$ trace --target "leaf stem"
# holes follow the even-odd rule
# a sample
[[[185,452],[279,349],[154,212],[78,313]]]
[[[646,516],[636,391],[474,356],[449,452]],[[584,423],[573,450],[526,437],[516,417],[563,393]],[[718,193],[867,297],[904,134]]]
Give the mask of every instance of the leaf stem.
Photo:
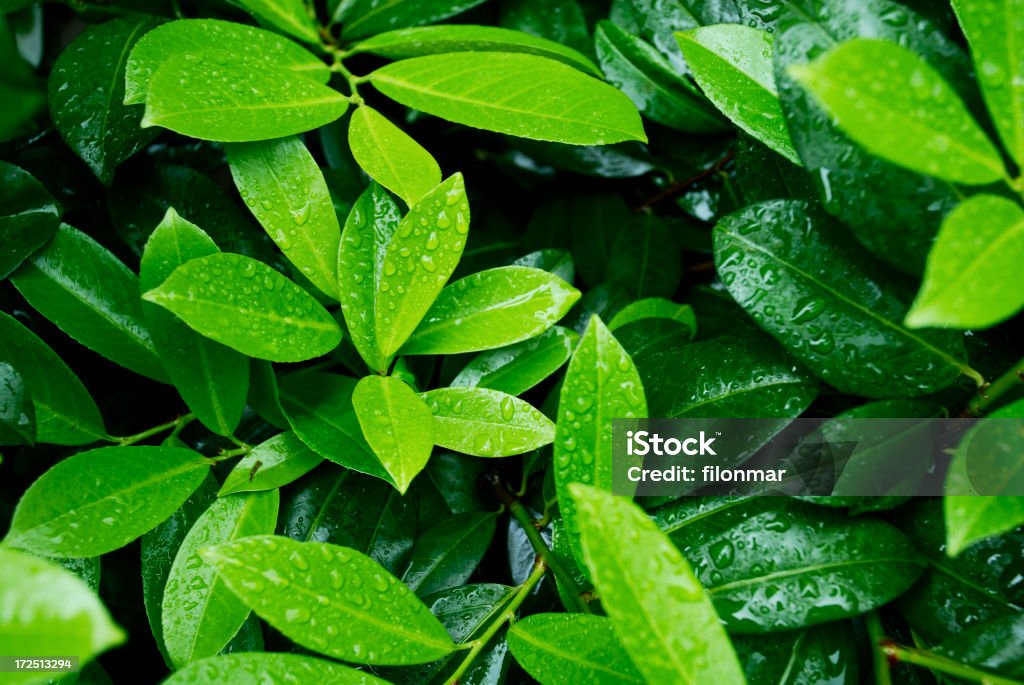
[[[515,595],[505,608],[478,638],[469,643],[472,647],[462,662],[450,678],[446,681],[445,685],[458,685],[460,678],[468,672],[475,660],[491,640],[505,624],[513,622],[517,611],[544,575],[548,568],[543,558],[538,554],[531,575],[519,586]]]
[[[582,598],[583,592],[572,575],[551,550],[538,531],[535,521],[518,498],[513,495],[503,484],[500,477],[497,473],[490,473],[487,477],[488,482],[492,485],[499,499],[507,508],[512,516],[524,531],[536,554],[552,571],[558,580],[572,596],[579,611],[583,613],[592,613],[588,603]]]
[[[365,78],[356,76],[344,65],[343,59],[347,54],[335,47],[325,46],[333,55],[333,62],[330,68],[333,71],[340,74],[345,78],[350,90],[350,100],[357,106],[365,103],[358,90],[358,85],[364,82]]]
[[[874,665],[875,685],[893,685],[888,658],[884,652],[883,645],[887,639],[877,610],[866,614],[866,627],[872,646],[872,657]]]
[[[252,447],[240,442],[241,446],[236,449],[228,450],[223,449],[214,457],[209,457],[208,459],[213,462],[219,462],[236,457],[246,455],[251,451]]]
[[[969,402],[964,411],[965,416],[979,417],[986,413],[999,398],[1015,387],[1024,385],[1024,357],[1015,363],[1002,375],[991,383],[981,385],[976,396]]]
[[[962,678],[981,685],[1022,685],[1020,681],[999,676],[953,660],[930,651],[903,646],[890,641],[883,641],[880,646],[883,653],[890,663],[905,663],[912,664],[933,670],[953,677]]]
[[[188,413],[173,420],[159,425],[133,435],[120,437],[112,436],[109,438],[112,442],[116,442],[119,446],[129,446],[144,440],[167,430],[174,429],[172,435],[177,435],[177,433],[195,418],[194,414]]]

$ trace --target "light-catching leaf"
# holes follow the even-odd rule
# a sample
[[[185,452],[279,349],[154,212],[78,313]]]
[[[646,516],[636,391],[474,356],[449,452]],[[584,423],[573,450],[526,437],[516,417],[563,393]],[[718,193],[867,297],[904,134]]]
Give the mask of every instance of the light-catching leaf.
[[[869,152],[906,168],[957,183],[983,185],[1005,177],[1006,172],[998,151],[975,121],[958,95],[935,69],[913,52],[895,43],[870,39],[855,39],[838,46],[808,65],[792,65],[789,71],[836,119],[839,126]]]
[[[1020,284],[1020,265],[1024,259],[1024,211],[1017,203],[995,195],[976,195],[964,201],[946,217],[928,257],[923,285],[905,320],[909,327],[938,326],[961,328],[985,328],[996,324],[1012,316],[1024,306],[1024,289]]]
[[[252,15],[294,37],[307,42],[317,44],[320,39],[316,27],[316,20],[310,7],[302,0],[237,0],[237,3],[247,10]]]
[[[300,138],[290,137],[275,140],[228,145],[226,151],[234,182],[247,206],[275,243],[304,276],[325,294],[338,299],[337,259],[341,230],[323,174]]]
[[[268,66],[259,59],[251,59],[227,51],[211,49],[203,52],[178,54],[167,60],[151,77],[142,127],[159,126],[197,138],[227,142],[243,142],[278,138],[314,129],[338,119],[347,110],[348,98],[339,92],[285,68]]]
[[[245,406],[249,380],[249,360],[237,352],[197,333],[170,312],[149,302],[143,302],[142,309],[156,351],[173,383],[190,409],[207,428],[221,435],[231,435],[241,419]],[[179,216],[172,208],[148,239],[141,261],[139,281],[141,293],[155,288],[165,281],[175,269],[189,260],[220,252],[215,244],[203,230]]]
[[[345,38],[354,38],[381,33],[387,30],[432,23],[456,15],[482,3],[485,0],[347,0],[339,3],[334,17],[335,21],[344,19],[342,31]]]
[[[424,394],[423,398],[434,414],[434,440],[437,445],[466,454],[484,457],[500,457],[523,453],[551,443],[555,436],[555,428],[551,421],[538,410],[523,400],[496,390],[471,387],[452,387],[433,390]]]
[[[795,164],[801,165],[801,161],[792,143],[781,108],[775,83],[772,64],[773,52],[771,33],[741,25],[725,24],[700,28],[677,34],[680,46],[695,79],[709,99],[736,125]]]
[[[666,319],[676,322],[690,330],[693,336],[697,333],[697,322],[695,313],[690,305],[676,303],[663,298],[645,298],[631,303],[614,315],[607,327],[612,331],[636,322],[651,319]]]
[[[173,673],[167,680],[163,681],[164,685],[220,685],[228,680],[235,685],[260,685],[260,681],[269,678],[289,682],[293,685],[322,685],[327,682],[336,685],[387,685],[387,682],[363,671],[359,671],[335,662],[291,653],[258,652],[252,653],[226,654],[201,660]]]
[[[179,267],[158,287],[143,294],[143,299],[168,309],[199,333],[249,356],[274,361],[300,361],[326,354],[340,343],[341,333],[336,321],[312,296],[270,267],[258,261],[236,254],[218,253],[192,260]]]
[[[599,145],[631,140],[646,141],[640,117],[631,101],[617,89],[562,63],[535,55],[511,53],[452,53],[411,58],[382,67],[369,75],[370,82],[384,94],[407,106],[464,125],[527,138],[583,145]]]
[[[418,143],[377,111],[367,106],[360,106],[351,116],[348,132],[349,147],[357,163],[371,178],[403,199],[408,206],[412,207],[425,195],[442,181],[441,170],[434,158]]]
[[[746,680],[713,605],[683,556],[641,510],[626,500],[592,487],[574,483],[569,490],[576,511],[584,559],[620,641],[639,672],[651,683],[716,683],[720,685],[744,685]]]
[[[4,543],[42,555],[56,557],[88,557],[101,555],[124,546],[148,531],[170,516],[200,484],[208,472],[209,463],[199,454],[183,448],[143,446],[121,447],[100,448],[68,457],[48,470],[26,490],[18,504]]]
[[[224,584],[213,568],[200,559],[199,551],[207,546],[219,544],[254,535],[272,534],[276,524],[279,502],[278,492],[274,490],[268,492],[252,493],[219,498],[200,516],[181,543],[168,576],[162,600],[162,630],[168,654],[175,668],[180,668],[196,660],[217,655],[239,630],[249,613],[249,607],[238,599]]]
[[[452,354],[497,348],[526,340],[547,330],[565,315],[580,296],[580,292],[558,276],[542,270],[523,266],[507,266],[478,272],[453,283],[442,290],[414,332],[400,350],[401,354]]]
[[[581,522],[569,489],[572,483],[583,483],[605,490],[611,490],[614,480],[613,455],[613,419],[644,418],[647,414],[647,404],[641,379],[631,358],[599,318],[593,316],[570,361],[560,393],[554,449],[554,478],[560,509],[575,558],[582,564],[583,555],[579,537]],[[624,468],[621,455],[614,458],[619,471]]]
[[[302,543],[278,536],[255,536],[201,550],[200,556],[215,567],[228,586],[262,618],[298,644],[321,653],[350,662],[383,665],[426,663],[448,655],[455,647],[443,627],[418,598],[396,578],[374,561],[352,549],[324,543]]]
[[[518,663],[534,678],[544,685],[643,685],[645,682],[616,636],[610,619],[594,615],[572,614],[536,614],[517,622],[510,628],[508,636],[509,646]]]
[[[49,192],[28,172],[12,164],[0,161],[0,279],[5,278],[29,256],[48,241],[54,234],[60,224],[61,209]]]
[[[554,326],[546,331],[526,341],[481,353],[468,363],[451,382],[452,386],[467,386],[493,389],[512,395],[520,395],[552,375],[569,360],[579,338],[575,331],[559,326]]]
[[[392,377],[371,375],[360,380],[353,391],[352,403],[363,434],[381,464],[391,477],[400,493],[405,493],[415,476],[425,467],[434,443],[434,423],[430,409],[411,387],[402,381]]]
[[[145,323],[137,295],[139,291],[138,278],[108,250],[79,230],[64,224],[49,243],[30,258],[10,277],[13,284],[32,306],[78,342],[124,367],[153,379],[166,382],[168,377],[157,355]]]
[[[225,478],[223,484],[218,492],[218,496],[222,497],[233,493],[270,490],[293,482],[314,468],[323,461],[323,457],[309,448],[292,432],[285,432],[256,445],[244,458],[239,461]]]

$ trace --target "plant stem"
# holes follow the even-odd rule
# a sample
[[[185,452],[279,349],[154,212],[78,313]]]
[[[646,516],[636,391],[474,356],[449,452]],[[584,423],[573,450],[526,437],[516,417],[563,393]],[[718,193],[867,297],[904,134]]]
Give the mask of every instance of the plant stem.
[[[506,506],[510,513],[524,531],[536,554],[554,574],[564,587],[572,596],[579,611],[583,613],[592,613],[588,604],[582,597],[583,592],[569,571],[551,550],[540,534],[531,515],[517,498],[505,487],[497,473],[490,473],[488,479],[501,502]]]
[[[359,93],[358,89],[358,85],[366,80],[362,77],[357,77],[345,66],[343,60],[348,55],[335,46],[326,45],[323,47],[333,55],[333,63],[330,68],[333,71],[340,74],[345,78],[350,90],[350,99],[353,104],[358,105],[364,104],[364,100]]]
[[[252,449],[250,446],[243,443],[241,447],[231,450],[221,450],[217,456],[207,458],[213,462],[219,462],[239,456],[247,455]]]
[[[983,685],[1023,685],[1020,681],[999,676],[975,668],[929,651],[904,646],[888,641],[881,644],[882,651],[891,663],[908,663],[927,668],[951,676],[968,680]]]
[[[1013,365],[1002,375],[991,383],[980,387],[977,395],[968,403],[964,413],[969,416],[980,417],[1002,396],[1016,386],[1024,385],[1024,357]]]
[[[176,435],[181,429],[195,418],[194,414],[189,413],[163,424],[151,428],[133,435],[120,437],[112,436],[111,441],[115,442],[120,446],[129,446],[170,429],[174,429],[173,435]]]
[[[878,612],[871,612],[865,616],[866,626],[872,647],[872,656],[874,665],[875,685],[893,685],[888,659],[881,646],[886,640],[884,631]]]
[[[458,668],[446,682],[445,685],[458,685],[459,680],[471,667],[473,663],[490,641],[505,624],[514,621],[516,612],[548,570],[544,559],[538,555],[531,574],[517,590],[516,594],[506,607],[483,633],[480,637],[470,643],[472,647]]]

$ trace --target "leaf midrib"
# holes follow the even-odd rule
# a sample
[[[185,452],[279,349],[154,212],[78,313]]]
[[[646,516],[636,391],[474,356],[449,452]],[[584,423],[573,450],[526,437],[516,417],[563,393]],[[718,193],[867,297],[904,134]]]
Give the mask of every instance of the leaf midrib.
[[[903,564],[925,566],[923,562],[908,558],[890,557],[876,557],[867,559],[850,559],[806,566],[748,578],[741,579],[713,587],[709,587],[707,591],[713,595],[727,592],[736,589],[796,576],[865,565],[888,564]]]

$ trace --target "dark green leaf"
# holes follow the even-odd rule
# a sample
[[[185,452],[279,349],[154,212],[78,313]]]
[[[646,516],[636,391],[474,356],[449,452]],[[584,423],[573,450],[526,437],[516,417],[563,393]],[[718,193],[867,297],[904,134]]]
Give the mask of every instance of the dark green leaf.
[[[495,532],[496,518],[493,513],[468,512],[450,517],[431,527],[416,540],[409,563],[400,580],[421,597],[466,584],[490,545]]]
[[[937,646],[934,651],[957,662],[964,663],[1012,678],[1020,679],[1024,677],[1024,613],[992,620],[979,625]]]
[[[34,444],[36,439],[36,429],[35,412],[32,400],[24,379],[13,366],[4,362],[0,362],[0,445]]]
[[[514,29],[552,41],[590,55],[593,53],[593,47],[585,17],[577,0],[507,0],[500,4],[502,25],[508,28]]]
[[[0,162],[0,245],[0,279],[5,278],[20,265],[23,261],[52,237],[60,224],[61,209],[46,189],[30,174],[21,168],[5,162]]]
[[[240,492],[271,490],[293,482],[314,468],[322,462],[323,457],[313,451],[291,432],[286,432],[272,438],[256,446],[242,459],[238,462],[227,476],[218,493],[220,497]]]
[[[675,247],[674,238],[666,223],[651,215],[645,215],[620,231],[610,249],[605,276],[608,282],[621,284],[627,288],[637,297],[672,297],[676,291],[682,278],[682,264],[679,252]]]
[[[856,685],[861,682],[859,675],[857,645],[849,623],[837,622],[822,625],[803,631],[790,631],[759,636],[732,636],[733,643],[750,685],[817,685],[824,683],[839,685]]]
[[[423,398],[434,414],[434,440],[437,445],[466,454],[485,457],[500,457],[523,453],[550,443],[554,438],[554,427],[549,419],[527,402],[496,390],[473,387],[438,388],[425,394]]]
[[[344,7],[345,19],[343,26],[343,35],[347,38],[356,38],[379,33],[391,29],[395,29],[432,23],[456,15],[482,3],[485,0],[351,0],[339,3],[340,7]]]

